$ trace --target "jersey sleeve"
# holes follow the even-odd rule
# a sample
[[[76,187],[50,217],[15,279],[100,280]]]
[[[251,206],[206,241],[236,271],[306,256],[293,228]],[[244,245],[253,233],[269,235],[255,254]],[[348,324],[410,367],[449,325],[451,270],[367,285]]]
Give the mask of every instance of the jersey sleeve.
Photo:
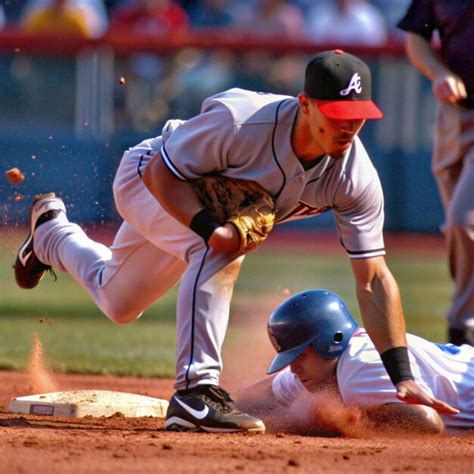
[[[336,227],[342,244],[350,258],[366,258],[385,255],[383,236],[384,213],[383,206],[383,194],[380,181],[377,175],[372,179],[355,198],[351,193],[343,193],[344,198],[338,202],[334,209]]]
[[[177,178],[185,181],[198,178],[207,173],[222,171],[232,165],[228,162],[234,137],[234,123],[232,115],[225,105],[217,101],[208,101],[200,114],[185,122],[181,122],[178,127],[175,121],[168,122],[163,131],[164,142],[161,149],[162,158],[169,169]]]
[[[411,32],[419,35],[430,41],[434,30],[436,29],[434,7],[432,0],[413,0],[404,17],[398,22],[397,26],[404,31]]]
[[[362,406],[381,405],[388,403],[403,403],[396,397],[396,390],[389,377],[372,342],[366,332],[359,331],[351,338],[348,349],[341,356],[337,365],[337,381],[340,394],[345,404]]]
[[[272,382],[272,390],[275,397],[280,404],[287,407],[291,405],[302,393],[306,392],[305,388],[296,376],[288,369],[286,369],[278,373]]]

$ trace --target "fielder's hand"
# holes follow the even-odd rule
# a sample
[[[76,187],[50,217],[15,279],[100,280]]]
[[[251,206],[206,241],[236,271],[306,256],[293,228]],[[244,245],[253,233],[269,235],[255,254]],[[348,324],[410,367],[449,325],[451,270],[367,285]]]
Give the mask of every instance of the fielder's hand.
[[[217,228],[211,235],[208,242],[209,246],[218,251],[221,252],[233,254],[238,252],[240,248],[241,242],[240,236],[237,230],[234,225],[229,223]]]
[[[406,380],[397,384],[396,388],[397,390],[397,398],[409,404],[420,404],[428,406],[440,413],[449,414],[457,414],[460,412],[446,403],[431,397],[422,390],[414,380]]]

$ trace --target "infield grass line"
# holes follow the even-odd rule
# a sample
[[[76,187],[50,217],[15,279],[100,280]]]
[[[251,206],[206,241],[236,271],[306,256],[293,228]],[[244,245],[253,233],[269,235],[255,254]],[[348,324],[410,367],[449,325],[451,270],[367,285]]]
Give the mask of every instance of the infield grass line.
[[[36,290],[20,290],[15,284],[11,267],[14,252],[6,246],[0,250],[0,369],[25,369],[28,363],[33,332],[37,332],[43,344],[45,360],[55,371],[64,372],[111,374],[150,377],[173,377],[175,368],[175,316],[176,288],[151,307],[135,323],[119,326],[110,321],[97,309],[83,289],[67,274],[59,273],[57,282],[47,276]],[[263,335],[241,330],[245,315],[258,307],[263,300],[290,294],[310,288],[326,288],[339,294],[345,299],[357,320],[361,321],[355,295],[355,285],[349,260],[343,252],[326,254],[267,250],[263,248],[247,256],[235,287],[231,310],[231,319],[227,338],[242,337],[242,351],[252,347]],[[388,258],[389,265],[399,284],[406,318],[408,331],[439,342],[445,342],[445,325],[444,314],[448,305],[452,289],[444,260],[435,255],[431,259],[425,255],[418,256],[411,254],[398,253]],[[262,332],[268,314],[258,314],[262,319]]]

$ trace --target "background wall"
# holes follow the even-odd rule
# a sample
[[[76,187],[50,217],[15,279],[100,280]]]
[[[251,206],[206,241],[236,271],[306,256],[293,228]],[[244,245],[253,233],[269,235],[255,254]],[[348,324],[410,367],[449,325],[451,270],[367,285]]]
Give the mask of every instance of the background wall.
[[[204,46],[174,43],[171,49],[161,42],[155,49],[152,44],[128,42],[126,50],[110,42],[78,40],[63,51],[55,41],[44,40],[41,49],[33,40],[23,39],[20,47],[12,49],[14,38],[0,36],[0,161],[2,171],[17,166],[25,172],[27,180],[15,188],[5,180],[0,180],[1,224],[25,222],[25,213],[33,195],[38,192],[55,191],[65,198],[72,219],[79,222],[106,222],[118,219],[113,203],[111,187],[114,173],[123,151],[145,138],[160,134],[161,127],[168,118],[187,118],[197,113],[201,102],[207,95],[234,86],[296,95],[301,89],[304,65],[312,55],[326,47],[311,48],[303,43],[292,48],[281,44],[250,44],[240,41],[219,45],[219,39]],[[436,186],[430,171],[430,157],[435,104],[429,83],[407,63],[401,43],[394,43],[390,48],[350,49],[367,61],[373,72],[373,95],[385,114],[383,120],[367,123],[361,136],[379,172],[386,193],[386,230],[437,232],[443,217]],[[331,213],[313,219],[287,225],[301,227],[332,228]]]

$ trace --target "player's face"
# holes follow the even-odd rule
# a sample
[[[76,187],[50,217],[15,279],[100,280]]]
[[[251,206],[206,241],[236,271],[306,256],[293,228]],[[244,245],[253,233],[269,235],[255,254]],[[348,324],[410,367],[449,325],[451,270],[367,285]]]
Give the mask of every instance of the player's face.
[[[303,384],[308,391],[314,392],[323,384],[327,383],[330,378],[335,372],[337,361],[337,359],[325,359],[321,357],[309,346],[307,349],[290,364],[290,369],[298,378]]]
[[[306,117],[307,121],[312,137],[326,155],[327,154],[334,158],[341,158],[349,148],[365,123],[365,119],[347,120],[331,119],[322,114],[317,105],[315,100],[305,97],[306,100],[302,102],[302,110]]]

